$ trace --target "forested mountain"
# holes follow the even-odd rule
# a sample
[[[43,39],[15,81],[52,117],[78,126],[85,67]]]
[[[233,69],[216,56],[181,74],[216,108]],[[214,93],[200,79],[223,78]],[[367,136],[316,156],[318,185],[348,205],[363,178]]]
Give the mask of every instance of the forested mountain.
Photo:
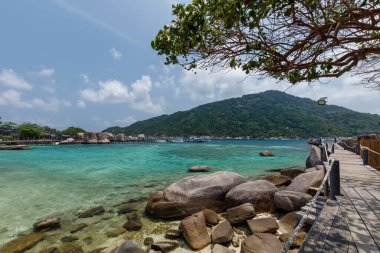
[[[188,136],[192,135],[227,136],[276,137],[282,136],[291,137],[332,136],[352,136],[376,132],[380,133],[380,116],[375,114],[363,113],[356,112],[339,106],[331,105],[321,106],[311,99],[297,97],[278,91],[267,91],[261,93],[248,95],[202,105],[187,111],[181,111],[168,115],[164,115],[137,122],[127,127],[115,127],[109,128],[103,131],[132,135],[141,134],[159,136],[163,135],[170,136]]]

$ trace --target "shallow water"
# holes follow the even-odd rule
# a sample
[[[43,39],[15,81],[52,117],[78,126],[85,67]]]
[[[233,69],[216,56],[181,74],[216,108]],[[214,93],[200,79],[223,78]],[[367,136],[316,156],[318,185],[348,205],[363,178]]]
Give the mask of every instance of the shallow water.
[[[268,169],[300,165],[304,166],[305,160],[309,152],[309,146],[303,141],[217,141],[208,143],[136,144],[89,145],[57,146],[37,146],[28,151],[6,151],[0,152],[0,246],[19,232],[29,229],[36,220],[60,213],[74,212],[98,203],[111,206],[131,198],[147,196],[155,190],[163,188],[176,180],[188,176],[187,168],[194,165],[209,165],[213,167],[212,171],[226,170],[236,172],[248,178],[256,178],[266,173]],[[275,153],[276,157],[260,157],[259,152],[266,150]]]

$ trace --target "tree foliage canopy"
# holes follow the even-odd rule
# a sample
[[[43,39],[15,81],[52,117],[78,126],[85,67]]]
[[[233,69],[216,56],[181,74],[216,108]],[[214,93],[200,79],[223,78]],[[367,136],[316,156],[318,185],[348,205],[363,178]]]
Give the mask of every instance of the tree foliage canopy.
[[[84,129],[72,126],[70,127],[69,127],[61,132],[61,134],[66,135],[76,136],[78,132],[79,133],[85,133],[86,131]]]
[[[176,17],[169,26],[162,27],[151,46],[161,55],[166,55],[166,64],[179,64],[189,69],[213,67],[226,68],[241,68],[248,74],[254,73],[271,76],[281,80],[287,80],[293,84],[302,81],[311,81],[325,77],[338,77],[347,72],[352,71],[363,76],[365,81],[374,87],[380,88],[380,0],[263,0],[194,0],[189,5],[180,4],[173,6],[173,13]]]
[[[23,123],[18,126],[19,134],[19,138],[22,139],[33,139],[37,138],[42,134],[43,130],[43,129],[40,125],[32,123]]]

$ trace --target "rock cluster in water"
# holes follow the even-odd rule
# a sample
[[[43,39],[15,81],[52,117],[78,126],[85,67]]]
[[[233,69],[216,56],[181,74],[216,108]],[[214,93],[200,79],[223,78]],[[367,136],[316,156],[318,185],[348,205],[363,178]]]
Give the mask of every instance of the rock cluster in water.
[[[108,211],[102,206],[98,206],[76,213],[78,221],[73,224],[63,234],[61,220],[57,217],[44,220],[34,223],[34,233],[21,235],[16,239],[8,243],[0,249],[0,253],[14,253],[34,249],[43,241],[50,242],[49,247],[41,247],[35,252],[46,253],[84,252],[83,248],[92,249],[85,252],[117,253],[170,252],[180,247],[185,250],[204,251],[219,253],[224,252],[255,252],[266,253],[279,252],[287,241],[298,223],[297,211],[313,198],[309,193],[309,188],[319,186],[324,176],[324,171],[314,156],[320,159],[314,147],[307,161],[314,166],[311,171],[301,167],[296,167],[281,169],[278,174],[268,176],[263,180],[248,181],[243,177],[236,173],[224,171],[187,177],[172,184],[165,189],[152,193],[145,206],[145,213],[151,217],[167,220],[171,220],[150,231],[152,236],[143,232],[151,228],[146,223],[148,218],[140,214],[138,203],[123,203]],[[109,238],[109,243],[94,245],[94,237],[81,235],[91,226],[96,227],[99,222],[113,221],[112,216],[122,217],[107,230],[102,232]],[[292,247],[298,248],[306,236],[306,231],[301,231],[294,241]],[[138,239],[139,244],[130,239]],[[52,240],[58,236],[60,240]],[[156,234],[160,234],[159,240]],[[119,221],[124,218],[124,222]]]

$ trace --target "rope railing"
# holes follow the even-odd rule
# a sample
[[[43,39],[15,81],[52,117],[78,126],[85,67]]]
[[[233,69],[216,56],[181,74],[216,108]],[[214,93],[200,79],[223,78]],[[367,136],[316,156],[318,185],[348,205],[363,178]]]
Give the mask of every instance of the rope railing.
[[[363,150],[364,148],[373,153],[380,156],[380,153],[373,150],[365,146],[361,146],[360,144],[360,149]]]
[[[292,246],[293,242],[298,234],[298,233],[304,224],[310,212],[317,200],[317,199],[324,188],[325,185],[328,179],[330,173],[331,167],[334,161],[332,159],[331,163],[325,162],[324,161],[324,166],[326,170],[326,173],[322,181],[322,182],[313,198],[310,203],[311,203],[309,207],[305,213],[303,215],[297,226],[294,230],[288,241],[285,245],[281,253],[287,253],[291,246]],[[324,151],[326,155],[327,160],[328,158],[328,154],[326,146],[325,145]],[[326,165],[327,163],[327,167],[326,169]]]

